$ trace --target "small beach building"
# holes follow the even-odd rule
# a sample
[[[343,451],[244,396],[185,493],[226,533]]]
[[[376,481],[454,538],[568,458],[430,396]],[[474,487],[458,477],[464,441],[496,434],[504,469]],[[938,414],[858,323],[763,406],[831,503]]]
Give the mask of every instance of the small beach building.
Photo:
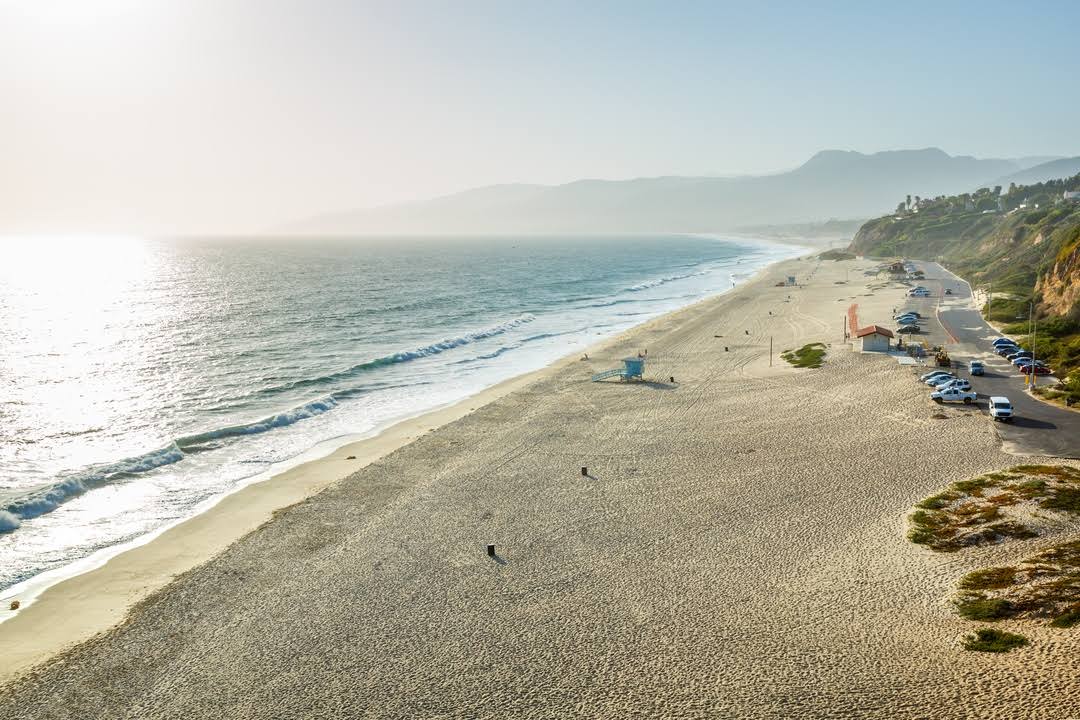
[[[895,335],[889,330],[875,325],[871,325],[859,329],[856,333],[856,337],[860,343],[860,348],[862,352],[888,352],[890,348],[890,341]]]

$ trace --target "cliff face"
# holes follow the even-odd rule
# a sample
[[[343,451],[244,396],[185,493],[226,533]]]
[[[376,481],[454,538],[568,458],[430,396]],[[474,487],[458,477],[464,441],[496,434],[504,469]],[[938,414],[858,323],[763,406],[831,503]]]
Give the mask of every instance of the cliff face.
[[[1062,246],[1058,253],[1050,270],[1039,277],[1035,287],[1036,296],[1040,298],[1040,308],[1047,314],[1066,317],[1075,321],[1080,321],[1080,226],[1075,226],[1063,240]]]
[[[939,259],[974,284],[993,283],[997,289],[1028,294],[1035,285],[1041,272],[1049,267],[1046,259],[1054,257],[1053,243],[1048,239],[1053,230],[1039,226],[1049,216],[1046,212],[1042,217],[1019,212],[1009,215],[975,212],[933,214],[924,212],[916,216],[882,218],[866,223],[855,236],[850,249],[861,254],[877,256],[905,256],[927,259]],[[1063,219],[1067,224],[1080,226],[1080,213],[1074,220],[1064,220],[1071,213],[1067,212],[1046,222],[1054,228]]]

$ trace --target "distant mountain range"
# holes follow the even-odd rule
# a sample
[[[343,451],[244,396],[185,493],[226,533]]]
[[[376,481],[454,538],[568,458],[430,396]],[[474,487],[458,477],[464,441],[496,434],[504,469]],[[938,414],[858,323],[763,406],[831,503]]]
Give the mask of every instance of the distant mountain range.
[[[908,194],[930,197],[967,191],[989,184],[1008,184],[1014,178],[1028,177],[1046,179],[1046,173],[1074,174],[1067,169],[1080,158],[977,159],[969,156],[951,156],[937,148],[867,153],[833,150],[821,151],[795,170],[772,175],[735,177],[660,177],[620,181],[584,180],[556,186],[516,184],[485,187],[420,202],[332,214],[307,219],[278,230],[282,233],[320,235],[363,234],[429,234],[512,233],[713,232],[754,225],[815,222],[835,218],[865,218],[888,212]]]
[[[1018,185],[1031,185],[1046,182],[1047,180],[1067,178],[1080,173],[1080,156],[1068,158],[1060,158],[1035,165],[1001,178],[989,184],[990,186],[999,185],[1005,187],[1014,182]]]

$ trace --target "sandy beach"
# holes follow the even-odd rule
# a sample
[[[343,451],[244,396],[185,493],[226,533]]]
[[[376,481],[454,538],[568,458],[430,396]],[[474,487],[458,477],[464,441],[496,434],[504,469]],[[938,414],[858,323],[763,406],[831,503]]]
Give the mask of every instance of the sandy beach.
[[[1030,460],[1006,454],[984,414],[949,409],[944,420],[908,370],[886,356],[853,353],[841,340],[844,313],[856,301],[862,323],[887,323],[904,290],[863,275],[873,262],[800,259],[776,264],[737,290],[670,314],[545,369],[234,494],[210,511],[87,574],[62,582],[0,629],[0,716],[27,718],[337,718],[607,718],[1066,718],[1080,714],[1080,635],[1041,624],[1012,622],[1032,643],[1004,656],[965,652],[958,641],[976,625],[955,615],[947,600],[961,574],[1042,547],[1040,539],[982,551],[937,554],[906,541],[906,516],[916,501],[954,481]],[[591,375],[647,348],[646,383],[590,382]],[[823,368],[796,370],[778,358],[781,351],[815,341],[832,344]],[[788,274],[805,283],[801,288],[775,287]]]

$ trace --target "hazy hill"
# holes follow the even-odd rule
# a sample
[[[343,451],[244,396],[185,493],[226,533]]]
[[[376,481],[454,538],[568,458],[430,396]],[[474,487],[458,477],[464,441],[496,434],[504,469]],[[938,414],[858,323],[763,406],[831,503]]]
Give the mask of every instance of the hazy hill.
[[[1022,170],[1046,163],[1063,159],[1063,156],[1028,156],[1010,159],[1017,164],[1020,170]]]
[[[1052,179],[1068,178],[1080,172],[1080,156],[1067,158],[1060,158],[1033,166],[1000,178],[991,184],[1006,187],[1011,183],[1019,185],[1030,185],[1045,182]]]
[[[749,225],[812,222],[838,217],[869,217],[889,211],[904,194],[938,195],[969,190],[991,179],[1019,171],[1023,166],[1019,161],[953,156],[935,148],[866,154],[834,150],[821,151],[797,169],[776,175],[741,177],[658,177],[624,181],[584,180],[557,186],[529,185],[502,185],[476,189],[417,203],[346,212],[312,218],[281,228],[281,232],[304,234],[514,233],[711,231],[727,230]]]

